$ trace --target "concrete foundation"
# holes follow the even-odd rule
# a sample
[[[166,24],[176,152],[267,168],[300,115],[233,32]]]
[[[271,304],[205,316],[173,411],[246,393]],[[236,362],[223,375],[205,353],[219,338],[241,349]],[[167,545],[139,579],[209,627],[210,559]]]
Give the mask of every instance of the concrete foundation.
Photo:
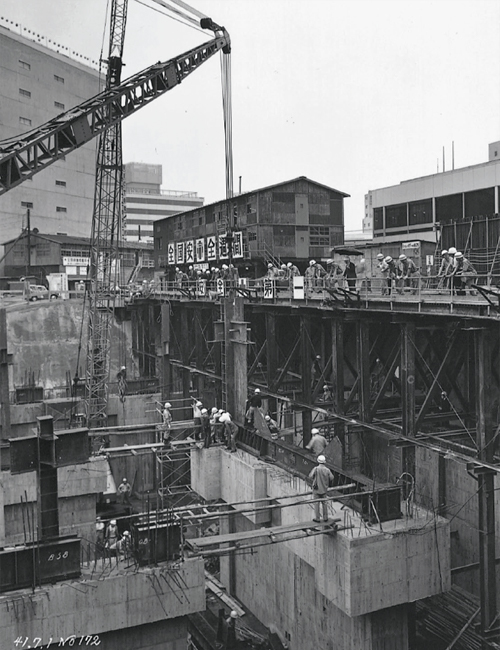
[[[276,627],[294,650],[312,647],[350,650],[381,648],[403,650],[408,647],[408,614],[414,601],[449,589],[451,584],[449,533],[448,521],[416,507],[408,516],[369,527],[357,513],[337,502],[329,502],[329,516],[341,518],[341,526],[350,527],[337,533],[293,540],[256,548],[253,553],[237,554],[229,558],[221,558],[221,579],[246,606],[267,626]],[[218,448],[192,454],[193,488],[206,498],[202,490],[207,487],[211,496],[217,494],[218,483],[214,476],[220,477],[220,497],[229,502],[258,499],[268,495],[278,503],[291,503],[285,497],[309,491],[307,483],[274,466],[268,465],[242,451],[232,454]],[[285,508],[272,516],[272,523],[285,525],[309,521],[313,518],[313,505],[302,498],[300,505]],[[225,517],[221,523],[221,532],[252,530],[271,520],[269,513],[260,521],[253,515],[236,514],[232,523]]]
[[[36,589],[34,594],[25,590],[0,596],[0,639],[12,643],[16,638],[41,639],[40,645],[72,636],[98,635],[116,630],[123,630],[140,626],[144,630],[147,624],[178,618],[205,609],[205,583],[203,559],[191,558],[175,568],[164,566],[125,572],[118,575],[107,576],[105,580],[98,578],[61,583]],[[125,648],[147,648],[166,647],[174,649],[185,647],[180,644],[180,633],[176,632],[170,646],[161,646],[157,640],[154,644],[131,645],[135,634],[138,639],[141,634],[139,628],[130,638]],[[118,647],[110,644],[106,649]]]

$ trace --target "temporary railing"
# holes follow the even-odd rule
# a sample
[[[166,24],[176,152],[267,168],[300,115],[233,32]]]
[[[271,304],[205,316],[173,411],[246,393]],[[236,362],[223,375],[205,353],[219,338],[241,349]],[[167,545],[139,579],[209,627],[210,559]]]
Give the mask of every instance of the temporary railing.
[[[318,303],[358,307],[372,302],[403,303],[432,303],[448,307],[459,304],[487,306],[491,312],[500,313],[500,275],[483,275],[442,277],[436,276],[425,276],[406,279],[397,278],[369,277],[357,278],[347,282],[341,275],[333,279],[323,278],[261,279],[254,280],[243,278],[236,282],[219,279],[215,281],[203,280],[186,281],[181,283],[162,281],[149,286],[144,295],[139,294],[132,296],[130,300],[152,296],[160,299],[203,300],[215,300],[227,295],[240,295],[251,301],[282,304],[291,302]]]
[[[348,474],[333,466],[329,465],[334,477],[334,486],[352,485],[352,489],[346,490],[346,505],[357,511],[371,523],[381,522],[401,517],[401,486],[389,485],[385,484],[375,489],[373,481],[367,478],[365,482],[358,475],[355,480]],[[295,475],[305,479],[316,464],[315,456],[303,449],[282,440],[268,438],[257,431],[240,427],[236,440],[237,446],[255,455],[272,461]],[[356,497],[349,497],[349,492],[356,493]]]

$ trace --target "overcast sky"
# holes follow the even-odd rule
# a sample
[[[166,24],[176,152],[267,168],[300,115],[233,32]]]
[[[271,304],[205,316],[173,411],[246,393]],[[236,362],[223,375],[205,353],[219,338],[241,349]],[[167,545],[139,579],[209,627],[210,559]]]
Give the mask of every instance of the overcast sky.
[[[489,143],[500,139],[500,3],[496,0],[191,0],[190,4],[227,28],[232,39],[233,142],[235,191],[241,175],[243,192],[303,175],[352,195],[345,205],[347,230],[361,228],[366,191],[414,178],[442,170],[442,147],[446,148],[446,170],[451,167],[451,142],[455,141],[455,168],[487,161]],[[124,161],[163,164],[163,188],[196,191],[209,203],[225,197],[224,144],[219,59],[215,56],[176,88],[123,122]],[[108,0],[2,0],[1,15],[91,58],[99,59],[104,37],[106,55],[108,34],[105,20]],[[130,0],[124,55],[126,77],[160,60],[167,60],[210,38],[138,3]]]

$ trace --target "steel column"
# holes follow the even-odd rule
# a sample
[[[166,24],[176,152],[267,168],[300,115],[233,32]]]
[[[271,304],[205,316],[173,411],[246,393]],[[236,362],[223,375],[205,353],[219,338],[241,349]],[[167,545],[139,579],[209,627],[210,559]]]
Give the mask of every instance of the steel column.
[[[404,436],[415,437],[415,363],[415,323],[407,322],[402,325],[400,369],[402,408],[402,432]],[[407,445],[402,448],[402,474],[406,474],[404,483],[405,487],[404,494],[405,498],[410,496],[415,483],[415,445]]]
[[[273,312],[267,311],[265,315],[266,339],[266,359],[267,363],[266,368],[266,378],[268,387],[272,392],[274,389],[274,382],[277,373],[278,359],[277,330],[276,314]],[[276,400],[273,398],[268,398],[268,408],[272,413],[276,413]]]
[[[10,429],[10,410],[9,387],[9,380],[8,367],[9,361],[7,335],[7,326],[6,311],[3,307],[0,311],[0,411],[1,439],[6,441],[11,436]]]
[[[310,405],[312,392],[311,387],[312,376],[311,371],[311,366],[312,360],[311,355],[312,351],[311,340],[311,317],[308,315],[302,315],[300,318],[301,348],[301,366],[302,388],[302,401]],[[303,430],[303,446],[305,447],[311,439],[312,415],[311,410],[307,409],[302,412]]]
[[[483,633],[491,627],[497,617],[496,596],[495,532],[495,509],[494,472],[483,468],[478,468],[477,474],[478,482],[479,521],[480,581],[481,615],[481,626]],[[494,430],[492,418],[491,399],[492,374],[491,369],[491,339],[489,330],[483,329],[475,332],[476,370],[476,404],[477,442],[480,459],[490,463],[494,463]]]
[[[358,396],[359,394],[359,419],[368,423],[370,416],[370,358],[369,335],[369,322],[365,321],[358,321],[357,326],[357,337],[356,346],[357,366],[359,385]],[[372,476],[373,472],[372,456],[373,452],[371,438],[370,436],[364,436],[362,440],[363,444],[362,467],[363,473],[367,476]]]

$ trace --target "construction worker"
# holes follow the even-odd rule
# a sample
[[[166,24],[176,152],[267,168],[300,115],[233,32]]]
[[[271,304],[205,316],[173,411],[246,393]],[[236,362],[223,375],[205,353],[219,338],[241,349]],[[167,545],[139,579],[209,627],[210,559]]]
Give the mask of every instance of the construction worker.
[[[326,261],[327,267],[327,271],[324,279],[326,288],[333,289],[337,288],[340,275],[340,269],[338,265],[331,258]]]
[[[132,490],[131,486],[127,479],[128,478],[123,478],[122,482],[118,487],[117,491],[119,495],[121,504],[126,503],[127,505],[131,505],[130,498]]]
[[[202,422],[201,417],[201,410],[203,406],[202,402],[192,397],[193,403],[193,418],[195,427],[195,431],[194,436],[196,440],[200,440],[201,436],[201,426]]]
[[[316,427],[311,430],[311,439],[307,445],[306,444],[306,449],[310,451],[317,457],[323,453],[328,443],[326,439],[320,432]]]
[[[211,441],[211,434],[210,417],[206,408],[201,408],[201,432],[202,438],[204,442],[204,448],[209,448]]]
[[[289,271],[289,276],[292,277],[300,276],[300,271],[297,266],[292,263],[293,262],[287,262],[287,267]]]
[[[131,545],[131,537],[129,531],[124,531],[122,536],[116,543],[116,551],[117,555],[123,555],[123,558],[127,560],[130,555]]]
[[[229,413],[225,412],[220,416],[219,421],[224,424],[224,428],[226,439],[226,448],[230,450],[232,453],[237,451],[236,444],[236,438],[238,431],[238,426],[233,422]]]
[[[109,549],[112,547],[115,549],[118,538],[119,533],[118,532],[117,521],[113,519],[110,521],[106,530],[105,541],[105,547]]]
[[[451,267],[453,266],[453,261],[449,254],[448,250],[444,249],[441,253],[442,258],[439,270],[437,275],[439,279],[438,282],[438,289],[445,288],[449,286],[449,279]]]
[[[173,418],[170,410],[172,406],[169,402],[165,402],[164,407],[162,411],[163,431],[163,443],[168,446],[170,441],[170,434],[172,422]]]
[[[344,259],[345,268],[343,273],[343,277],[345,278],[349,291],[355,291],[356,287],[356,277],[357,277],[355,264],[350,260],[350,257],[346,256]]]
[[[468,288],[471,295],[476,295],[478,292],[472,289],[472,285],[475,280],[475,276],[477,276],[477,272],[467,258],[465,258],[461,252],[457,251],[454,256],[454,264],[452,273],[453,277],[453,291],[457,293],[457,295],[466,295],[466,288]]]
[[[330,387],[326,384],[324,385],[323,386],[323,393],[321,399],[321,401],[326,402],[331,402],[333,399],[332,393]]]
[[[100,557],[105,543],[105,525],[100,516],[96,516],[96,557]]]
[[[274,440],[278,438],[279,428],[277,422],[273,419],[271,417],[268,413],[264,418],[268,429],[271,434],[271,438],[274,439]]]
[[[334,481],[334,477],[331,471],[325,466],[326,460],[325,455],[319,455],[317,459],[318,465],[312,469],[307,478],[312,482],[315,516],[313,521],[320,523],[320,504],[321,502],[323,513],[323,521],[328,522],[328,504],[326,500],[327,492],[329,487],[333,487]]]
[[[385,295],[391,295],[392,291],[393,282],[397,276],[397,271],[395,263],[391,256],[386,256],[383,261],[381,265],[381,271],[384,277],[386,286]]]
[[[417,291],[418,285],[418,270],[414,262],[404,254],[399,254],[399,263],[397,269],[399,287],[397,292],[402,293],[408,287],[414,295]]]
[[[127,380],[126,382],[127,375],[126,366],[122,366],[120,370],[117,374],[117,382],[120,402],[124,403],[126,395],[127,385]]]
[[[377,285],[380,289],[382,295],[385,295],[387,288],[387,283],[384,271],[382,269],[385,257],[383,253],[378,253],[376,257],[377,262],[375,268],[377,277],[381,279],[377,281]]]

